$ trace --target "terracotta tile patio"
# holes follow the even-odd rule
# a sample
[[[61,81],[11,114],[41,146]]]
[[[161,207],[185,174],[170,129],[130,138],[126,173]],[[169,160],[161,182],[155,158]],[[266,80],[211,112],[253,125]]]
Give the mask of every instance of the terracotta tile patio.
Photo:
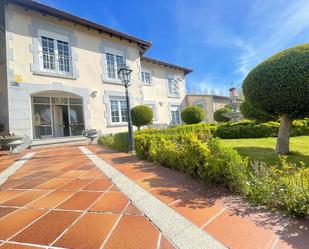
[[[171,249],[176,248],[144,214],[81,152],[77,146],[58,146],[54,147],[32,150],[37,153],[0,187],[0,249],[11,248],[69,248],[154,249]],[[221,242],[229,248],[271,248],[275,249],[288,248],[309,248],[309,221],[288,219],[276,214],[251,208],[238,198],[232,195],[224,189],[216,186],[208,186],[181,173],[167,168],[158,167],[151,163],[142,161],[125,153],[119,153],[97,146],[88,146],[89,149],[140,186]],[[0,171],[2,166],[8,167],[17,160],[18,156],[5,155],[0,157]],[[25,150],[19,157],[29,152]]]
[[[161,246],[157,247],[160,239],[164,237],[156,226],[139,210],[135,206],[76,146],[59,146],[55,147],[32,150],[37,153],[28,161],[0,187],[0,248],[40,248],[44,247],[77,248],[85,248],[89,249],[96,248],[115,248],[131,249],[142,248],[149,249],[176,248],[168,242],[161,240]],[[18,159],[15,155],[5,160],[7,167]],[[25,151],[19,157],[29,152]]]

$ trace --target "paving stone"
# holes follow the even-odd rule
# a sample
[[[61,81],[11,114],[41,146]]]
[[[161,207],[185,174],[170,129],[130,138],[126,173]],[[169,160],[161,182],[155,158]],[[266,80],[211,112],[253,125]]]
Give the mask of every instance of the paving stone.
[[[100,248],[113,226],[119,217],[119,215],[113,214],[101,214],[87,213],[76,223],[62,236],[60,238],[53,246],[68,248],[74,248],[83,249],[81,248],[89,249],[93,249]]]
[[[17,241],[27,243],[45,245],[49,245],[66,229],[82,214],[77,212],[59,211],[50,211],[50,212],[35,222],[20,233],[15,236],[10,240]]]

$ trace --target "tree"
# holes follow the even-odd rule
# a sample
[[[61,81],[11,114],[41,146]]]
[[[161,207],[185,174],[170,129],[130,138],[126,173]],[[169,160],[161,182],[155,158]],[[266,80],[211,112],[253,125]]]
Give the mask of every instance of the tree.
[[[218,109],[218,110],[214,112],[214,120],[218,122],[227,122],[231,120],[229,118],[224,116],[223,114],[228,113],[233,111],[231,107],[229,106],[225,106],[224,108]]]
[[[201,122],[205,119],[205,115],[204,111],[201,107],[195,106],[187,106],[181,113],[181,117],[182,121],[186,123],[187,124],[196,124]]]
[[[139,131],[140,129],[141,128],[139,127],[144,126],[152,122],[153,118],[153,112],[151,108],[145,105],[140,105],[131,109],[131,112],[132,122],[135,127],[136,125]]]
[[[255,120],[259,122],[263,122],[274,121],[278,120],[278,117],[274,116],[275,115],[268,114],[262,111],[258,110],[252,106],[249,102],[244,100],[240,105],[240,111],[245,119]]]
[[[306,117],[309,113],[309,44],[306,44],[285,50],[269,58],[254,68],[245,79],[243,85],[243,90],[245,98],[254,108],[280,117],[280,125],[276,148],[277,153],[282,154],[289,154],[289,146],[290,130],[293,119]]]

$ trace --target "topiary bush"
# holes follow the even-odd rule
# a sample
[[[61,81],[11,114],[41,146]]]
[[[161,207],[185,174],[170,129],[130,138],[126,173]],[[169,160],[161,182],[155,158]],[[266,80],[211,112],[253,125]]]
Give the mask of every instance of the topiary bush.
[[[309,44],[306,44],[285,50],[267,59],[252,70],[245,79],[243,85],[243,92],[246,99],[253,107],[257,109],[273,115],[280,116],[280,128],[276,148],[277,153],[281,154],[285,154],[289,153],[289,144],[290,130],[293,119],[308,117],[309,113]]]
[[[197,106],[187,106],[181,113],[181,118],[184,123],[189,124],[197,124],[205,120],[205,114],[203,109]]]
[[[232,108],[228,106],[225,107],[220,109],[214,112],[214,119],[215,121],[220,123],[223,122],[227,122],[231,120],[229,118],[224,116],[223,114],[227,113],[232,112]]]
[[[140,105],[131,109],[131,112],[132,122],[135,127],[136,125],[139,131],[140,129],[140,127],[143,126],[147,125],[151,123],[153,119],[153,112],[151,108],[145,105]]]
[[[259,121],[257,122],[263,122],[274,121],[278,120],[278,117],[274,116],[258,110],[253,107],[248,101],[243,101],[240,105],[240,111],[243,117],[247,119]]]

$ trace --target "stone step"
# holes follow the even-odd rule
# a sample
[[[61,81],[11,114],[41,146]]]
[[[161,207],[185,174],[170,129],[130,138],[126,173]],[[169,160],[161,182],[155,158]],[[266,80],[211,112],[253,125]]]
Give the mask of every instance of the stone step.
[[[38,139],[32,140],[30,144],[30,148],[37,148],[51,146],[66,144],[68,144],[81,143],[86,144],[90,142],[90,140],[82,136],[78,136],[76,137],[68,137],[54,138],[42,139]]]

